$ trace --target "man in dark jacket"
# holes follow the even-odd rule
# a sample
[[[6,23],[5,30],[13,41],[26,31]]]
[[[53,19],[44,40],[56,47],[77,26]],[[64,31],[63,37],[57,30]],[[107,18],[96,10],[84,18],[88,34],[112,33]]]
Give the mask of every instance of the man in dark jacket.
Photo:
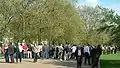
[[[8,52],[10,56],[11,63],[14,63],[14,47],[11,42],[8,47]]]
[[[93,63],[91,67],[92,68],[96,68],[94,67],[98,68],[98,65],[99,59],[102,53],[102,49],[100,45],[99,44],[95,50],[94,49],[94,53],[93,57],[94,55]]]
[[[94,59],[96,56],[96,47],[93,46],[92,50],[91,51],[91,59],[92,65],[94,63]]]
[[[81,68],[83,58],[84,52],[83,51],[83,47],[77,47],[77,48],[75,52],[76,57],[77,61],[77,68]]]
[[[15,50],[16,56],[16,61],[18,64],[18,58],[21,64],[22,60],[22,49],[23,51],[22,45],[23,44],[19,43],[17,44],[16,45],[16,50],[15,48],[16,52]]]

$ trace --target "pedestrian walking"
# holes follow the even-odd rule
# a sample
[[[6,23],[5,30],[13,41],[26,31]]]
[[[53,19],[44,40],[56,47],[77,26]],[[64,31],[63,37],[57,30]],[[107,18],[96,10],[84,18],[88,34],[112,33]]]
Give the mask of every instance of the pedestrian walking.
[[[71,59],[75,59],[75,57],[76,45],[73,45],[71,49],[72,49]]]
[[[18,58],[19,60],[20,64],[22,61],[22,49],[23,51],[22,45],[23,44],[19,43],[17,44],[16,45],[16,63],[18,63]]]
[[[34,61],[32,62],[36,63],[38,59],[38,53],[40,52],[39,47],[36,43],[32,48],[32,50],[34,53]]]
[[[5,44],[3,48],[4,48],[3,51],[4,56],[5,58],[5,62],[8,63],[9,63],[9,57],[8,48],[8,44]]]
[[[47,59],[49,58],[49,46],[46,44],[44,44],[43,49],[43,60],[44,58]]]
[[[77,68],[81,68],[82,63],[83,59],[84,52],[83,51],[83,47],[77,47],[75,54],[76,56],[77,64]]]
[[[13,44],[10,42],[10,44],[8,46],[8,53],[10,57],[11,63],[14,63],[14,52],[15,54],[14,50],[15,52],[14,48],[15,49]]]
[[[90,49],[89,45],[88,45],[84,47],[84,52],[85,60],[84,62],[85,66],[88,60],[88,64],[91,65],[90,62]]]

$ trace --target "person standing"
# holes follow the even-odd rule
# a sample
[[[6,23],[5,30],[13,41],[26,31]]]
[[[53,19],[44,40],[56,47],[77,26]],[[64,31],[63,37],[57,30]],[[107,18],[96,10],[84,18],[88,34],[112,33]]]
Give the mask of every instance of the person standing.
[[[2,48],[0,46],[0,58],[2,55]]]
[[[27,57],[31,59],[32,57],[32,48],[31,44],[28,44],[28,46]]]
[[[42,47],[43,47],[42,44],[39,44],[39,50],[40,50],[39,54],[39,58],[42,58],[42,50],[43,52]]]
[[[76,45],[72,45],[74,46],[70,49],[72,49],[71,59],[74,59],[75,57],[75,52],[77,48]]]
[[[22,46],[23,48],[24,53],[23,51],[24,55],[23,58],[28,58],[27,54],[28,50],[28,45],[25,43],[24,42]]]
[[[84,47],[84,52],[85,60],[84,64],[86,65],[87,60],[88,62],[88,64],[91,65],[90,62],[90,50],[89,43],[88,45]]]
[[[11,42],[8,46],[8,53],[10,56],[11,63],[14,63],[14,52],[15,54],[14,50],[15,52],[14,48],[15,50],[14,45],[13,46]]]
[[[117,52],[117,46],[115,46],[114,50],[114,54],[118,53]]]
[[[92,65],[91,68],[98,68],[99,59],[102,53],[102,50],[101,45],[98,45],[96,49],[94,51],[95,57]]]
[[[67,52],[68,56],[67,59],[70,60],[71,59],[72,49],[71,50],[71,45],[68,45],[67,48]]]
[[[36,63],[38,58],[38,53],[40,52],[39,47],[36,43],[32,48],[32,50],[34,53],[34,61],[32,62]]]
[[[53,50],[53,46],[51,44],[49,47],[49,57],[52,58],[53,58],[53,54],[54,54]]]
[[[58,59],[59,55],[59,47],[57,47],[59,46],[55,47],[55,59]]]
[[[81,68],[83,58],[84,52],[83,51],[83,47],[77,47],[76,52],[75,50],[75,54],[77,62],[77,68]]]
[[[63,49],[64,49],[62,43],[59,47],[59,57],[60,61],[64,60],[62,59]]]
[[[91,51],[91,59],[92,65],[94,63],[94,59],[96,56],[96,47],[94,45]]]
[[[48,59],[49,57],[49,46],[46,44],[44,44],[43,49],[43,60],[44,58]]]
[[[22,62],[22,49],[23,51],[22,44],[20,43],[18,43],[18,46],[16,43],[16,61],[18,64],[18,58],[20,63]]]
[[[9,57],[8,48],[8,44],[5,44],[3,48],[4,48],[3,51],[4,56],[5,58],[5,62],[8,63],[9,63]]]

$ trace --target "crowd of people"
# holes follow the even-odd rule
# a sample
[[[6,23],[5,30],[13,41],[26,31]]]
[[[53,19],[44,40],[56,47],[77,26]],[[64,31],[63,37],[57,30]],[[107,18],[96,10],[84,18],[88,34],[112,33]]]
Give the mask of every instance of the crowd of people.
[[[6,63],[13,63],[17,62],[16,63],[20,62],[21,64],[23,58],[24,59],[34,59],[33,63],[37,62],[38,59],[59,59],[60,61],[71,60],[75,60],[76,58],[77,62],[77,67],[80,68],[83,62],[86,65],[91,65],[91,68],[94,68],[98,66],[99,59],[103,51],[103,54],[108,54],[115,53],[117,52],[117,48],[116,47],[104,46],[99,45],[95,46],[90,46],[89,44],[85,45],[80,45],[68,44],[62,45],[64,44],[59,44],[58,46],[54,45],[42,44],[34,44],[18,43],[11,43],[7,44],[3,44],[5,45],[1,48],[1,53],[4,55]]]
[[[116,54],[118,50],[119,51],[120,51],[120,47],[114,46],[102,46],[103,54]]]

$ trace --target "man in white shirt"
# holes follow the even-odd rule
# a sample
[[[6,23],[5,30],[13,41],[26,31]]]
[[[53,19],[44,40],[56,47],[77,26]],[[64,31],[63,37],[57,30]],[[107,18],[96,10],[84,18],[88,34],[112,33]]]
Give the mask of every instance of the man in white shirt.
[[[90,56],[90,50],[89,46],[85,46],[84,49],[84,53],[87,52]]]
[[[76,46],[73,46],[72,49],[72,53],[75,53],[76,49]]]
[[[40,53],[39,51],[38,55],[39,53],[39,58],[42,58],[42,54],[43,48],[42,50],[43,46],[42,44],[37,45],[39,46]]]
[[[77,68],[81,68],[83,56],[84,55],[83,48],[84,47],[77,47],[75,54],[76,53],[77,66]]]
[[[19,43],[18,42],[19,52],[22,52],[23,50],[21,43]]]
[[[90,49],[89,45],[87,46],[85,46],[84,49],[85,61],[84,65],[85,64],[86,65],[87,60],[89,65],[90,65]]]
[[[76,45],[72,45],[74,46],[70,49],[72,49],[72,53],[71,58],[74,59],[75,57],[75,52],[77,48]]]

